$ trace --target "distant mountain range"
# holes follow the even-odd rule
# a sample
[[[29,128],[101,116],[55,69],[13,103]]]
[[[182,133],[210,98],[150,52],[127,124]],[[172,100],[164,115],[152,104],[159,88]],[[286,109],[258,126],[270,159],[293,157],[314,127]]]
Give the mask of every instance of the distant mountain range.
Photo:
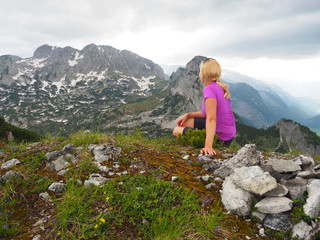
[[[66,134],[84,128],[114,131],[129,129],[135,126],[145,129],[170,129],[174,127],[176,119],[182,113],[192,111],[199,111],[201,105],[203,84],[198,80],[199,64],[205,57],[197,56],[188,63],[185,68],[180,67],[168,77],[160,66],[149,60],[127,50],[121,51],[109,46],[99,46],[91,44],[80,50],[69,47],[62,48],[45,45],[39,47],[31,58],[23,59],[19,57],[8,55],[0,56],[0,114],[9,122],[18,126],[43,134],[47,132],[55,134],[59,133]],[[317,117],[309,118],[309,112],[304,105],[284,91],[276,87],[265,84],[259,81],[234,72],[224,71],[222,79],[230,85],[233,109],[243,123],[259,128],[266,128],[271,126],[282,118],[290,119],[316,129],[320,129],[320,122]]]

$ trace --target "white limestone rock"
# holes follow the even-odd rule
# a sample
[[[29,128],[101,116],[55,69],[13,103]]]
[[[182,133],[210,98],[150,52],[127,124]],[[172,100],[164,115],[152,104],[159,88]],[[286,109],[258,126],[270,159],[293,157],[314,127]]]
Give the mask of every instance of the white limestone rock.
[[[306,238],[309,234],[312,229],[313,228],[306,223],[307,222],[302,221],[297,224],[293,226],[292,233],[292,237],[296,237],[298,236],[301,240]]]
[[[8,169],[13,167],[19,164],[21,164],[21,162],[17,159],[13,158],[15,159],[12,159],[3,163],[1,166],[1,169]]]
[[[103,177],[99,174],[95,173],[91,173],[93,174],[90,174],[89,179],[84,182],[84,186],[87,187],[89,187],[93,185],[97,186],[105,184],[105,183],[108,179],[104,177]]]
[[[252,193],[246,191],[239,187],[232,181],[231,177],[227,177],[223,183],[222,191],[221,192],[221,196],[222,202],[226,209],[232,213],[236,214],[240,216],[245,216],[249,215],[251,206],[254,196]]]
[[[49,187],[48,190],[49,190],[55,193],[56,194],[62,193],[66,187],[66,184],[58,182],[54,182],[56,183],[52,183]]]
[[[250,167],[243,167],[234,169],[234,173],[231,176],[232,179],[234,183],[243,189],[250,192],[257,194],[262,195],[267,192],[277,188],[277,184],[276,179],[271,176],[268,172],[264,172],[259,166],[252,166]]]
[[[304,209],[304,213],[312,219],[315,219],[315,217],[320,215],[320,180],[318,179],[311,179],[308,184],[307,187],[308,197],[306,203],[303,207]]]
[[[60,156],[57,160],[53,161],[52,162],[48,164],[48,168],[54,171],[58,171],[57,172],[61,170],[70,166],[70,163],[66,161],[65,156]]]
[[[300,171],[301,169],[301,167],[296,163],[292,160],[273,159],[272,159],[268,159],[268,160],[262,162],[262,165],[271,165],[275,171],[282,173],[285,172],[291,172]]]
[[[222,163],[221,167],[215,170],[214,173],[217,176],[224,178],[232,174],[234,169],[236,168],[247,167],[251,166],[258,165],[263,158],[261,154],[261,153],[256,150],[256,146],[253,144],[247,144],[239,150],[236,155],[229,159],[223,162]]]
[[[288,191],[288,190],[284,185],[280,184],[278,184],[277,188],[274,189],[264,194],[264,196],[269,197],[282,197],[286,195],[287,195]]]
[[[288,198],[284,197],[267,197],[255,204],[255,206],[260,212],[268,214],[275,214],[284,212],[289,211],[291,210],[293,205],[293,201]]]

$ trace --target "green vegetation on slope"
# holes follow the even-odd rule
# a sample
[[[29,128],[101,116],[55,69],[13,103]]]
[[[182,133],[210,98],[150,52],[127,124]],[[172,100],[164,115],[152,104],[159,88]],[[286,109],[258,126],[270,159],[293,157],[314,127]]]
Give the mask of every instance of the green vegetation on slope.
[[[6,136],[8,132],[11,132],[14,138],[15,143],[16,142],[20,142],[24,141],[29,142],[36,141],[40,139],[40,136],[37,134],[28,130],[19,128],[14,126],[10,124],[5,122],[4,118],[0,116],[0,140],[6,141]]]

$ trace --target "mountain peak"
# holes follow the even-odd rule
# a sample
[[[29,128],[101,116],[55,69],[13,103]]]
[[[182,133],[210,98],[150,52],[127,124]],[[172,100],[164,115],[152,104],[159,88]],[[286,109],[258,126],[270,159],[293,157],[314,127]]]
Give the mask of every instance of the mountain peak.
[[[192,74],[199,75],[199,66],[203,60],[204,61],[207,58],[203,56],[195,56],[191,61],[187,63],[185,71],[186,74]]]
[[[51,46],[47,44],[45,44],[41,46],[36,49],[33,55],[34,58],[43,58],[48,57],[49,54],[55,49],[57,48],[52,46]]]

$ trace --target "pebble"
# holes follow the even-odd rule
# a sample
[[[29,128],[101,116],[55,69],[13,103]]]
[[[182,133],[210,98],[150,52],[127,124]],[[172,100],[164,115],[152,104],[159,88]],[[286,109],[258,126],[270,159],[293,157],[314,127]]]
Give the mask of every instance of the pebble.
[[[259,231],[260,236],[264,237],[265,235],[264,227],[263,229],[262,227]]]
[[[178,180],[178,177],[176,176],[172,176],[172,182],[174,182]]]
[[[207,175],[201,177],[203,181],[209,181],[209,180],[211,176]]]
[[[210,183],[206,185],[205,184],[206,189],[210,189],[214,186],[216,185],[214,183]]]
[[[189,159],[189,155],[185,155],[183,158],[183,160],[188,160]]]

